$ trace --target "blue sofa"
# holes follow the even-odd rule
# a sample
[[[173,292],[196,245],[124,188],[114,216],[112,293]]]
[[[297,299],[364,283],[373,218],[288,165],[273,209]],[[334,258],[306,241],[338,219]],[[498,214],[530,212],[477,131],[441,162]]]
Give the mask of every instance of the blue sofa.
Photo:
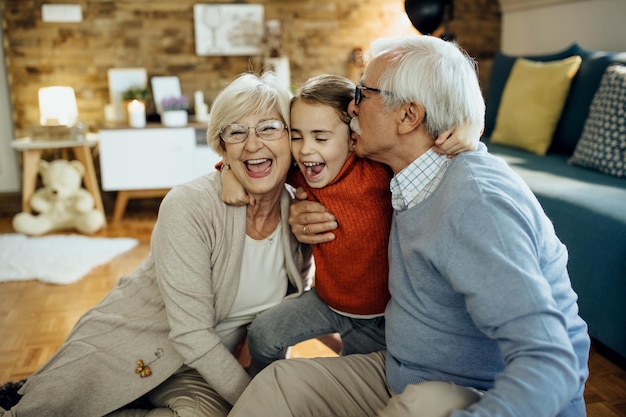
[[[547,154],[542,156],[514,147],[490,143],[489,138],[496,124],[500,100],[510,72],[517,57],[499,54],[495,58],[488,89],[485,132],[483,139],[491,153],[501,156],[520,174],[534,192],[553,224],[558,235],[568,248],[569,254],[568,268],[572,284],[579,297],[580,315],[588,322],[590,335],[596,347],[624,368],[626,364],[626,177],[619,177],[572,164],[570,160],[583,131],[592,101],[606,68],[613,63],[626,64],[626,54],[584,50],[575,44],[565,50],[549,55],[523,57],[530,60],[553,61],[576,55],[582,56],[582,62],[570,88]],[[626,161],[626,148],[622,147],[622,158]],[[626,146],[626,141],[622,136],[622,146]]]

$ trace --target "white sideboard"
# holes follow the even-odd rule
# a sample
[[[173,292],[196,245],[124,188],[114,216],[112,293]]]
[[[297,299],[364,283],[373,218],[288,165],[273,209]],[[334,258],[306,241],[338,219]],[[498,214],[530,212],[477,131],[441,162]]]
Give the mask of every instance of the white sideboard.
[[[113,215],[113,222],[118,221],[123,215],[128,199],[162,196],[172,187],[214,170],[214,165],[222,158],[207,146],[205,138],[206,128],[194,126],[171,128],[158,125],[148,125],[144,128],[114,127],[109,128],[105,127],[99,130],[99,155],[102,187],[103,191],[119,191]]]

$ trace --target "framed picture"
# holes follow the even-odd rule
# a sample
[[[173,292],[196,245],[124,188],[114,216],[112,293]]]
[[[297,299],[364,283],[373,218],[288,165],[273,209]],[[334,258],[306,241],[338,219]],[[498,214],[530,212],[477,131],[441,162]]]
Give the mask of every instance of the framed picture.
[[[108,78],[110,102],[114,110],[114,120],[119,121],[125,121],[125,114],[122,105],[122,92],[131,87],[147,88],[147,72],[145,68],[112,68],[108,70]]]
[[[262,51],[262,44],[264,32],[264,5],[252,4],[195,4],[194,9],[194,21],[196,54],[202,56],[222,56],[226,55],[237,56],[250,56],[259,55]]]
[[[154,76],[151,78],[152,94],[156,111],[160,115],[162,112],[162,100],[171,97],[177,97],[181,96],[181,88],[179,76]]]

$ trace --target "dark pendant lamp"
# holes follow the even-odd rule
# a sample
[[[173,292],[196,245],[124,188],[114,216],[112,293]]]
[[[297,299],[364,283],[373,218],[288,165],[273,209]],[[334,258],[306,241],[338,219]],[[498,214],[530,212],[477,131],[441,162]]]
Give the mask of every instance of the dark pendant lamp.
[[[453,0],[405,0],[405,10],[412,24],[420,33],[428,35],[432,34],[445,20],[446,25],[445,32],[441,37],[446,40],[454,40],[454,35],[447,30],[447,23],[452,20],[453,4]]]

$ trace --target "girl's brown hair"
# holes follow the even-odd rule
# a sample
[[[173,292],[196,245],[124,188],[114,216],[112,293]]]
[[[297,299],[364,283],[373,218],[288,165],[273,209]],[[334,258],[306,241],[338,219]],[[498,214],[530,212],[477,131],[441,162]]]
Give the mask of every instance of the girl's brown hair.
[[[292,100],[292,104],[298,100],[311,104],[319,104],[329,106],[335,109],[340,118],[344,123],[349,124],[351,118],[347,111],[348,105],[354,97],[355,89],[355,84],[347,78],[341,76],[325,74],[313,77],[307,80],[297,91]]]

